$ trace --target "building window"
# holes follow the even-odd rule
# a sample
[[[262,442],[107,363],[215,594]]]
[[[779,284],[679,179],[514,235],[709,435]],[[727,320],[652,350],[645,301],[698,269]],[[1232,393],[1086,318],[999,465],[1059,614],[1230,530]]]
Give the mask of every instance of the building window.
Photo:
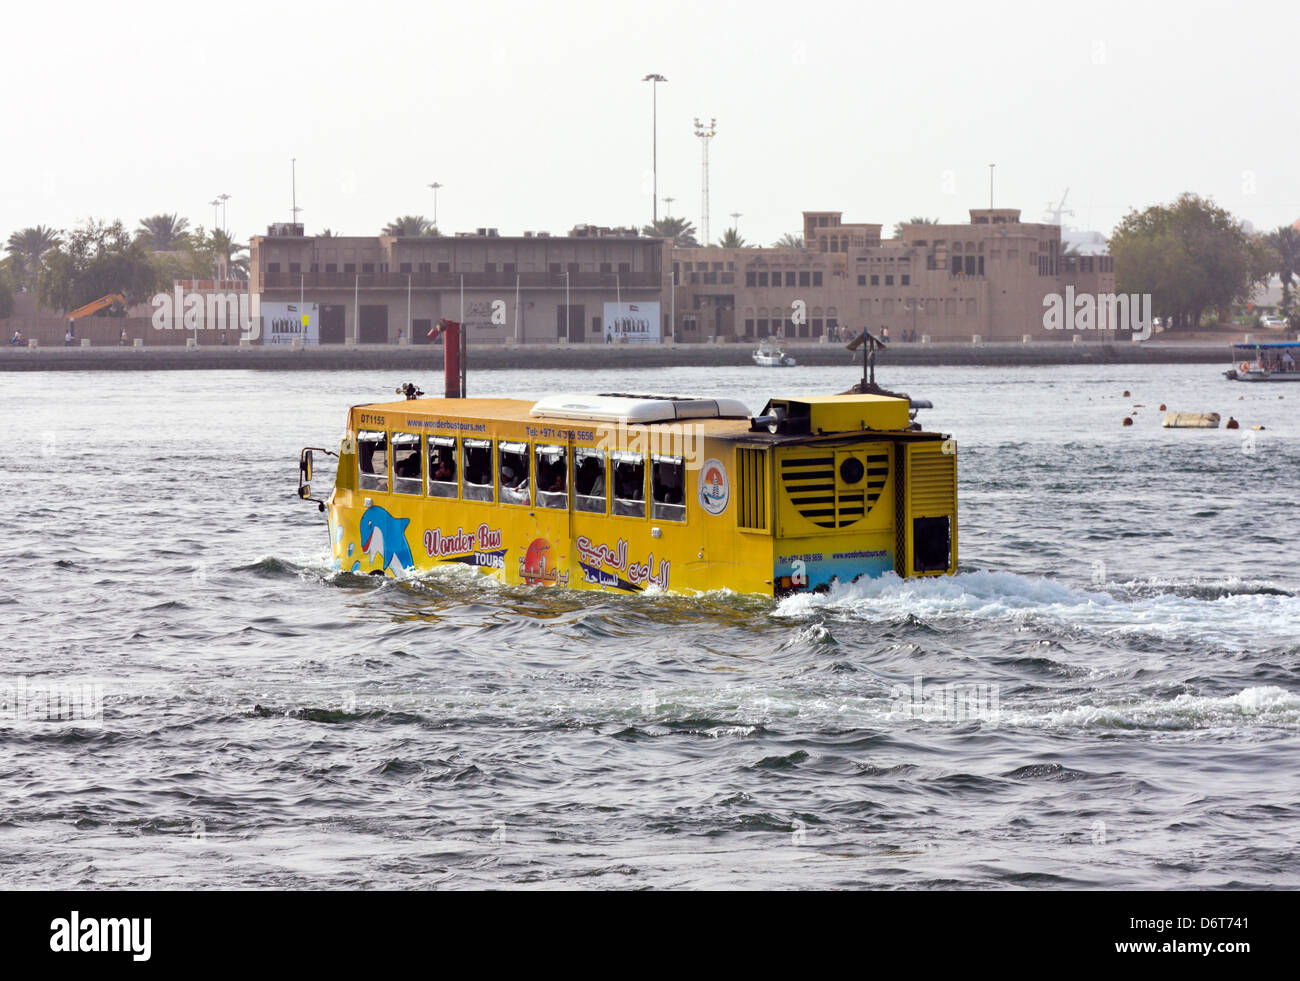
[[[906,286],[910,284],[910,274],[901,274],[900,279],[900,285]]]
[[[280,270],[280,264],[276,262],[268,263],[266,269],[268,273],[278,273]]]
[[[751,338],[754,336],[755,322],[753,318],[747,318],[744,322],[744,336],[747,338]]]
[[[427,437],[428,449],[428,496],[452,498],[457,498],[457,481],[455,443],[455,437],[431,436]]]
[[[412,274],[412,264],[408,262],[399,264],[399,273],[404,274]]]
[[[612,453],[614,491],[613,514],[634,517],[645,517],[645,459],[638,454],[623,452]]]
[[[361,489],[388,492],[387,433],[380,431],[362,431],[357,434],[358,463]]]
[[[785,274],[785,286],[790,287],[795,286],[796,280],[795,272],[791,271],[787,271]]]
[[[857,276],[858,286],[867,286],[867,277],[861,274]]]
[[[430,274],[432,271],[432,265],[428,262],[421,262],[418,266],[418,271],[422,274]]]
[[[373,274],[375,271],[375,263],[363,263],[362,266],[362,270],[361,270],[363,274]]]
[[[684,521],[686,509],[684,493],[685,477],[684,458],[653,455],[652,517],[659,520]]]
[[[354,274],[356,271],[356,263],[344,263],[344,273],[349,274]]]
[[[885,285],[890,286],[894,285],[894,276],[891,274],[887,274],[885,277]]]
[[[491,440],[465,439],[463,445],[464,498],[468,500],[493,501],[492,452]]]
[[[537,505],[542,508],[567,509],[568,505],[567,474],[567,463],[566,448],[558,445],[547,445],[535,447],[537,482]]]
[[[757,273],[758,283],[759,287],[766,287],[768,284],[768,273],[764,271]]]
[[[798,285],[805,287],[810,285],[810,273],[807,271],[800,271],[798,275]]]
[[[414,494],[422,494],[423,487],[422,459],[419,434],[409,433],[395,433],[392,438],[393,470],[393,488],[395,493]]]
[[[599,272],[603,274],[607,274],[612,273],[612,265],[607,262],[602,262],[599,266]]]
[[[751,271],[746,271],[746,287],[755,287],[757,284],[757,277],[755,272]]]
[[[606,460],[599,450],[583,448],[575,448],[574,486],[575,490],[574,503],[575,510],[593,513],[605,514],[606,509]]]
[[[336,274],[338,270],[337,263],[325,263],[325,270],[326,274]]]
[[[822,272],[820,271],[813,271],[812,275],[814,287],[820,287],[823,285]]]
[[[509,504],[530,505],[532,500],[530,491],[528,443],[503,441],[499,443],[498,460],[498,468],[500,480],[500,503]]]

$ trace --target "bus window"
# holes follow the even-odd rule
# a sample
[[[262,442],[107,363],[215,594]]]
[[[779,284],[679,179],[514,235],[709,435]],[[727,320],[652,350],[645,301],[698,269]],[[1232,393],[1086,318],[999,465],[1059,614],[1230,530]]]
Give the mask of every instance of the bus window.
[[[489,501],[494,500],[493,487],[492,445],[490,440],[468,439],[462,441],[464,452],[464,496],[466,500]]]
[[[360,476],[359,487],[364,490],[373,490],[387,492],[388,486],[387,433],[380,431],[368,431],[362,430],[357,433],[357,447]]]
[[[574,491],[574,504],[575,510],[602,514],[606,513],[606,463],[603,454],[599,450],[578,448],[575,451]]]
[[[394,433],[392,439],[393,473],[393,489],[395,493],[420,494],[423,489],[422,459],[419,434]]]
[[[671,521],[685,521],[684,484],[684,462],[682,458],[654,455],[652,475],[652,518]]]
[[[614,490],[613,513],[617,515],[645,517],[645,459],[638,454],[619,452],[611,454]]]
[[[566,447],[556,445],[540,446],[535,447],[537,483],[537,503],[539,507],[562,509],[568,509],[568,476]]]
[[[455,446],[456,442],[455,437],[429,436],[427,440],[428,446],[428,495],[455,499],[457,495],[457,472]]]
[[[503,441],[499,443],[498,466],[500,481],[500,503],[529,505],[531,502],[529,475],[528,443]]]

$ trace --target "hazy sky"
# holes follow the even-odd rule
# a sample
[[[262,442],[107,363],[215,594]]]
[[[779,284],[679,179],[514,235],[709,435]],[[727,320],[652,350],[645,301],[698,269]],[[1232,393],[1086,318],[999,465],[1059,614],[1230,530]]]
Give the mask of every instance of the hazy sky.
[[[988,202],[988,163],[995,162],[995,201],[1035,220],[1069,188],[1067,225],[1107,232],[1126,211],[1196,190],[1264,230],[1300,218],[1300,133],[1295,102],[1300,5],[1284,2],[932,2],[877,5],[797,0],[479,3],[225,3],[205,8],[126,0],[120,3],[14,4],[6,9],[5,171],[0,197],[0,239],[31,223],[66,227],[91,216],[126,220],[172,210],[210,227],[213,197],[228,192],[228,226],[243,239],[291,216],[291,158],[297,157],[297,197],[309,233],[373,234],[398,214],[435,212],[429,182],[439,181],[438,218],[444,233],[495,225],[506,235],[534,229],[562,233],[576,223],[637,226],[650,221],[651,86],[640,79],[652,71],[668,76],[659,91],[659,197],[674,196],[671,212],[700,223],[701,141],[693,136],[693,116],[718,119],[711,147],[711,225],[715,239],[740,211],[740,234],[763,245],[800,226],[802,209],[842,209],[847,219],[886,224],[918,214],[957,222]]]

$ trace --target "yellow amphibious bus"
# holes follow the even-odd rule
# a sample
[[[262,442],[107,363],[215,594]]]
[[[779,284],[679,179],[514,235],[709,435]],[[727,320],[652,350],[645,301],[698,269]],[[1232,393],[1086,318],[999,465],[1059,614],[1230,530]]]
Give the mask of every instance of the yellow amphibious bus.
[[[615,393],[548,397],[536,402],[506,399],[416,398],[351,408],[332,492],[325,501],[312,496],[313,448],[300,454],[299,497],[316,501],[327,514],[334,566],[342,570],[393,576],[459,562],[490,573],[507,582],[599,590],[692,592],[721,589],[778,596],[893,571],[904,577],[953,574],[958,566],[956,444],[942,434],[919,431],[909,400],[872,394],[773,398],[757,418],[735,400]]]

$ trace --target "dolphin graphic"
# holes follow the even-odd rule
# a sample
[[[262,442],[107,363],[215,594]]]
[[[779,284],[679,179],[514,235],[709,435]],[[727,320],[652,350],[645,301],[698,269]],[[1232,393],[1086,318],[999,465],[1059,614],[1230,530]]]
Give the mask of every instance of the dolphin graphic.
[[[410,547],[406,539],[406,529],[410,522],[409,518],[396,518],[378,505],[367,508],[360,519],[359,530],[362,551],[371,556],[380,555],[384,570],[393,568],[396,574],[413,567],[414,563]]]

